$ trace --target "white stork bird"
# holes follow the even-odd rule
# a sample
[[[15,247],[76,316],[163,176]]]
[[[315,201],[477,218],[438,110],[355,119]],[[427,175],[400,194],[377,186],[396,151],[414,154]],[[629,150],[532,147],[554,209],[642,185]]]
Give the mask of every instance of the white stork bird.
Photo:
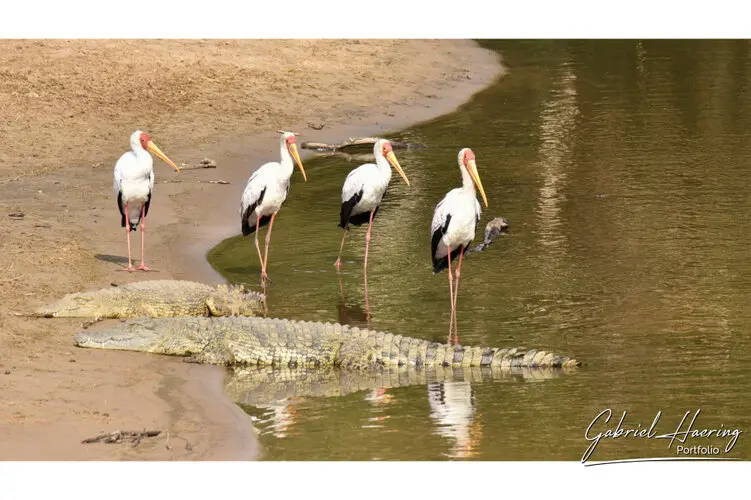
[[[349,224],[359,226],[368,221],[368,229],[366,235],[365,261],[364,263],[365,277],[367,281],[367,261],[373,220],[378,211],[380,204],[389,184],[392,175],[391,167],[397,170],[408,186],[409,181],[393,152],[391,143],[385,139],[378,139],[374,146],[375,163],[364,164],[351,171],[346,178],[342,190],[342,200],[339,226],[345,231],[341,242],[339,256],[335,264],[338,270],[341,266],[341,256]]]
[[[241,199],[240,210],[242,234],[247,236],[255,232],[255,243],[262,269],[262,281],[264,286],[268,277],[266,271],[267,259],[271,233],[275,216],[286,200],[289,189],[291,176],[294,170],[293,157],[300,170],[305,181],[307,181],[305,171],[297,150],[295,134],[287,131],[278,131],[282,134],[280,141],[281,162],[270,162],[263,165],[253,172],[248,181]],[[259,228],[268,224],[269,226],[266,237],[265,254],[261,255],[258,239]]]
[[[439,273],[442,269],[447,268],[450,288],[451,312],[449,339],[450,344],[452,328],[456,326],[456,304],[462,259],[464,254],[474,238],[476,227],[481,215],[481,208],[475,196],[475,185],[479,190],[486,207],[488,206],[487,199],[476,167],[475,156],[471,149],[465,148],[459,151],[458,160],[463,182],[463,187],[452,189],[436,206],[431,226],[431,254],[433,266],[433,274]],[[456,289],[453,288],[453,279],[451,269],[451,253],[458,254],[459,261],[456,270]],[[455,343],[458,343],[458,333],[455,333]]]
[[[151,271],[145,264],[144,258],[145,218],[148,213],[154,184],[153,159],[149,152],[154,153],[178,172],[181,171],[152,141],[148,134],[139,130],[130,135],[130,145],[132,150],[123,154],[116,163],[114,170],[114,192],[121,215],[121,226],[126,228],[128,247],[128,267],[123,270],[130,272],[136,270]],[[130,232],[136,230],[140,221],[141,225],[141,263],[136,269],[132,266],[130,242]]]

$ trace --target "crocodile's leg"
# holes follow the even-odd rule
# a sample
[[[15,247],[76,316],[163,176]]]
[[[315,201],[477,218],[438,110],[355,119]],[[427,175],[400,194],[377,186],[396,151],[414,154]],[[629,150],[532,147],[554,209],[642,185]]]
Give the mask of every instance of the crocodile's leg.
[[[342,238],[340,246],[340,250],[338,258],[334,265],[335,265],[338,271],[341,267],[341,257],[346,236],[347,236],[348,230],[348,223],[344,230],[343,238]]]
[[[365,278],[367,281],[367,263],[368,259],[369,245],[371,238],[371,232],[373,219],[374,215],[374,211],[370,211],[369,224],[365,239],[366,239],[366,248],[365,253],[364,270]]]
[[[451,344],[452,334],[452,330],[454,322],[455,312],[454,306],[453,287],[453,279],[451,269],[451,251],[449,246],[447,255],[448,265],[448,271],[449,287],[450,295],[451,313],[449,330],[448,343]]]
[[[262,278],[264,282],[268,280],[268,276],[266,272],[267,267],[267,263],[271,234],[275,217],[276,215],[276,211],[271,217],[266,237],[263,264]]]
[[[456,270],[456,274],[455,276],[456,280],[455,287],[453,295],[453,305],[452,307],[454,312],[453,315],[454,321],[453,325],[454,331],[454,343],[457,344],[459,343],[458,334],[457,317],[456,313],[460,275],[460,271],[464,252],[460,247],[459,254],[459,261]]]
[[[131,228],[129,219],[128,214],[129,214],[128,209],[128,205],[129,204],[125,203],[125,209],[126,218],[125,216],[126,225],[125,229],[126,229],[127,240],[128,252],[128,267],[121,270],[131,272],[136,269],[132,266],[131,251],[131,247],[130,236]]]
[[[147,272],[152,270],[145,265],[145,215],[145,203],[140,211],[142,211],[141,218],[141,261],[140,265],[135,269],[145,271]]]

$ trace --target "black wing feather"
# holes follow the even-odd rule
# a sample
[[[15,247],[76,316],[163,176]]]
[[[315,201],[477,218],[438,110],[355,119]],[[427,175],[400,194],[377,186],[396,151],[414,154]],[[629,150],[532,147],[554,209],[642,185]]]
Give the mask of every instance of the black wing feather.
[[[117,201],[119,210],[121,214],[121,227],[126,227],[126,214],[125,214],[123,205],[122,200],[122,192],[118,193]]]
[[[369,222],[370,218],[370,212],[364,212],[359,214],[351,216],[349,219],[349,223],[358,226]],[[380,207],[378,205],[373,212],[373,220],[377,214]]]
[[[151,193],[150,191],[147,199],[145,203],[144,216],[144,217],[148,215],[149,208],[150,204],[151,197]]]
[[[362,189],[355,194],[348,200],[341,204],[340,221],[337,227],[346,228],[348,223],[352,223],[356,225],[362,224],[362,222],[356,222],[354,221],[358,216],[351,218],[350,216],[354,208],[361,199],[364,191]],[[369,213],[365,213],[367,222],[369,217]]]
[[[261,203],[265,195],[266,187],[261,192],[257,200],[248,207],[243,214],[242,221],[242,232],[243,236],[247,236],[253,233],[256,229],[255,225],[251,226],[248,221],[249,217],[257,205]],[[265,226],[269,221],[271,217],[265,216],[261,218],[258,224],[259,227]]]
[[[433,232],[431,242],[431,256],[433,264],[433,273],[435,274],[448,267],[448,256],[438,259],[436,257],[436,253],[441,239],[448,229],[452,216],[448,213],[444,225]]]

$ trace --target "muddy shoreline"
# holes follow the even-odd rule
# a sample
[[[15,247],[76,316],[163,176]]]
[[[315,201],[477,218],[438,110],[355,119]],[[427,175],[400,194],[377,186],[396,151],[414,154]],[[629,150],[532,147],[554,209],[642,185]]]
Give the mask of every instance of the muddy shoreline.
[[[223,281],[206,260],[206,253],[221,240],[238,233],[237,204],[252,167],[278,157],[277,133],[282,124],[267,130],[224,136],[220,142],[199,142],[174,154],[157,132],[152,132],[156,142],[178,163],[195,163],[206,155],[215,160],[218,168],[189,170],[173,175],[165,165],[155,164],[157,182],[154,207],[147,220],[147,262],[157,273],[119,273],[125,250],[124,237],[115,225],[117,211],[110,194],[111,170],[110,164],[54,170],[40,175],[0,183],[0,206],[4,212],[23,211],[24,219],[0,222],[19,240],[8,239],[0,245],[1,254],[21,257],[5,262],[7,280],[0,290],[4,297],[14,296],[0,311],[0,369],[11,372],[0,379],[0,388],[7,396],[0,405],[0,438],[4,444],[0,460],[238,460],[259,458],[260,449],[248,417],[222,393],[224,371],[216,367],[192,365],[173,359],[136,353],[90,351],[74,348],[69,338],[80,329],[80,320],[28,320],[12,316],[22,305],[29,308],[68,292],[105,286],[112,282],[173,278],[217,282]],[[421,87],[399,102],[381,106],[364,96],[360,107],[316,131],[307,126],[315,117],[301,113],[298,121],[283,126],[303,134],[301,140],[335,142],[350,136],[383,134],[450,112],[500,76],[502,70],[496,55],[466,40],[451,44],[469,78],[463,77],[455,59],[445,60],[443,72],[457,77],[440,81],[421,81]],[[134,430],[157,428],[170,433],[169,447],[161,436],[135,447],[111,445],[79,445],[80,441],[101,431]],[[30,255],[45,243],[51,247],[49,267],[41,266],[29,273],[22,256]],[[73,270],[95,268],[64,279],[66,264]],[[230,182],[226,185],[197,182],[219,179]],[[392,71],[410,71],[406,66]]]

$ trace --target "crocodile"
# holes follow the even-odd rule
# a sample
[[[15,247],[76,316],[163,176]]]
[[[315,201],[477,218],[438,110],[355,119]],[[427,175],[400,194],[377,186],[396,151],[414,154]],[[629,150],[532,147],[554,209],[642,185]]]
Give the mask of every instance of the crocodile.
[[[492,348],[442,344],[395,334],[337,324],[256,317],[177,317],[173,318],[145,318],[123,322],[111,328],[93,332],[85,331],[74,336],[74,344],[81,347],[138,351],[187,357],[191,362],[232,366],[330,368],[360,370],[407,366],[421,369],[437,367],[486,367],[499,369],[524,368],[569,368],[582,366],[576,359],[541,350],[517,348]]]
[[[107,318],[120,319],[143,317],[211,316],[255,316],[263,313],[265,296],[260,293],[246,290],[241,286],[220,285],[212,286],[191,281],[171,280],[155,280],[131,283],[90,292],[74,293],[67,295],[58,301],[38,309],[31,315],[45,317],[63,317],[103,319]]]

